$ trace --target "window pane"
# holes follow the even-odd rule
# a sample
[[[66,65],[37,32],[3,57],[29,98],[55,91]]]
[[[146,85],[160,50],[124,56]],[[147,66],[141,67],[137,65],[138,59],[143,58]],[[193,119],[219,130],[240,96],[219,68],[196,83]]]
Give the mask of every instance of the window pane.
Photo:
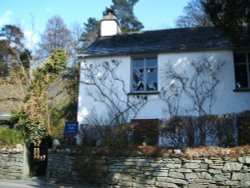
[[[246,54],[244,53],[234,53],[234,62],[237,63],[246,63]]]
[[[156,67],[157,65],[157,59],[155,58],[147,58],[146,61],[146,66],[149,67]]]
[[[235,68],[236,84],[236,88],[246,88],[248,87],[247,72],[246,65],[236,65]]]
[[[157,91],[157,69],[155,68],[147,68],[146,71],[147,71],[146,76],[147,74],[146,79],[146,90],[149,91]]]
[[[133,85],[132,87],[133,91],[144,91],[145,86],[144,85],[144,69],[134,69],[133,72],[133,82],[132,86]]]
[[[142,59],[134,59],[133,62],[133,67],[136,68],[143,68],[144,66],[144,60]]]

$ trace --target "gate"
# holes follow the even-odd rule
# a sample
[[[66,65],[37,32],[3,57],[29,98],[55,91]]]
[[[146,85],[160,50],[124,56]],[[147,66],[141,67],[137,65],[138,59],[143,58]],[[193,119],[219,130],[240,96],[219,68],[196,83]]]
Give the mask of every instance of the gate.
[[[32,143],[30,148],[31,154],[31,164],[30,166],[31,170],[31,174],[35,176],[45,175],[46,174],[47,162],[47,153],[48,149],[47,145],[39,142],[34,144],[33,145]]]

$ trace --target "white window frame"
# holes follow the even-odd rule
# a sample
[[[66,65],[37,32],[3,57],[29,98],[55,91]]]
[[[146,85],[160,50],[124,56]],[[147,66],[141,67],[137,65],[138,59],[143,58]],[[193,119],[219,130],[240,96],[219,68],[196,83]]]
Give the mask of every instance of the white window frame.
[[[159,86],[158,79],[158,59],[156,55],[151,55],[153,56],[135,56],[131,57],[131,74],[130,79],[131,77],[130,85],[131,85],[130,89],[131,93],[141,94],[139,93],[146,94],[151,94],[158,93]],[[143,60],[143,64],[144,74],[143,80],[144,88],[143,90],[135,90],[133,86],[134,82],[133,74],[136,67],[134,67],[134,60],[140,60],[138,59]],[[156,90],[147,90],[147,81],[146,70],[149,68],[151,68],[156,70],[156,80],[157,86]],[[147,66],[146,64],[146,60],[148,59],[155,59],[156,61],[156,65],[154,66]]]

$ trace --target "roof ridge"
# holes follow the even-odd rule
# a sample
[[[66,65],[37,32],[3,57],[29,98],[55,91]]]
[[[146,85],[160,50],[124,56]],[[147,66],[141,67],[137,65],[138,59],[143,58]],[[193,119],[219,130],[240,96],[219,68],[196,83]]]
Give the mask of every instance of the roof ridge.
[[[162,29],[148,30],[138,31],[134,31],[122,33],[123,34],[130,33],[128,34],[140,33],[155,32],[160,31],[158,32],[163,31],[167,31],[182,30],[191,30],[206,29],[216,29],[217,31],[216,27],[212,26],[200,26],[198,27],[193,27],[177,28],[168,28]]]

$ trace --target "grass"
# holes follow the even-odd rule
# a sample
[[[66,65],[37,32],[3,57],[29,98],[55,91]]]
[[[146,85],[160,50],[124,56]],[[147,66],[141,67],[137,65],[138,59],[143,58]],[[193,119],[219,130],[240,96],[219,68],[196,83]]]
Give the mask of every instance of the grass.
[[[0,145],[3,146],[15,146],[16,144],[20,144],[24,143],[23,135],[21,131],[10,129],[0,129]]]

